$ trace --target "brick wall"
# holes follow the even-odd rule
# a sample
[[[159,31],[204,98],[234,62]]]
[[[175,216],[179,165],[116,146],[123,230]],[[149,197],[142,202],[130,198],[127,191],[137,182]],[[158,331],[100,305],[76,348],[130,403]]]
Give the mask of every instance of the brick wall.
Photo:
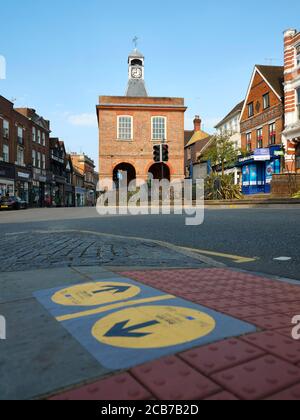
[[[155,116],[167,117],[167,137],[166,142],[169,146],[169,160],[168,164],[172,179],[184,179],[184,114],[186,109],[184,106],[184,100],[180,98],[149,98],[111,97],[103,96],[100,99],[100,104],[97,108],[99,124],[99,165],[100,179],[107,178],[112,179],[114,168],[121,163],[128,163],[135,167],[137,177],[146,180],[150,167],[154,164],[153,157],[153,146],[160,141],[152,141],[151,130],[151,118]],[[117,125],[117,118],[122,115],[133,116],[133,141],[118,140]]]
[[[252,144],[252,150],[257,149],[257,128],[263,128],[263,147],[268,147],[269,143],[269,125],[271,122],[275,122],[276,128],[276,144],[281,144],[281,135],[284,127],[283,108],[282,102],[265,81],[258,72],[256,72],[249,94],[247,101],[241,120],[241,127],[242,147],[243,151],[247,149],[247,145],[246,134],[251,132]],[[267,94],[268,92],[270,96],[270,107],[266,110],[264,110],[263,103],[263,95]],[[254,115],[252,118],[248,118],[248,106],[252,101],[254,105]]]

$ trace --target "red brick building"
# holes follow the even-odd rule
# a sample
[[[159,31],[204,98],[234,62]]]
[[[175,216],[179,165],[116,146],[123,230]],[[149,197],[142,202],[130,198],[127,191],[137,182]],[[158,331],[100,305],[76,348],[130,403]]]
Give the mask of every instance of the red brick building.
[[[28,136],[31,137],[30,146],[31,152],[31,156],[28,156],[28,161],[32,168],[32,173],[31,204],[37,207],[42,207],[45,205],[45,201],[50,196],[51,190],[52,177],[49,172],[50,168],[49,153],[50,147],[49,143],[50,127],[50,122],[39,116],[34,109],[28,108],[17,108],[16,111],[25,116],[29,122],[29,132]]]
[[[46,120],[36,114],[35,110],[31,109],[15,109],[13,103],[0,96],[0,194],[4,195],[8,193],[11,195],[16,195],[23,199],[32,205],[42,205],[46,191],[46,185],[50,181],[47,176],[47,171],[49,168],[49,143],[50,123]]]
[[[284,32],[284,86],[285,108],[285,128],[283,134],[283,140],[286,150],[286,167],[289,172],[300,172],[300,32],[294,29],[290,29]]]
[[[96,189],[98,180],[95,172],[95,165],[93,160],[86,155],[82,154],[72,153],[71,158],[74,170],[80,173],[84,178],[83,188],[85,189],[84,200],[85,205],[91,206],[95,205],[96,193]],[[78,191],[77,194],[81,194]]]
[[[155,178],[161,178],[163,169],[164,177],[172,180],[179,179],[184,179],[184,116],[186,109],[183,98],[157,97],[148,97],[144,80],[144,56],[135,49],[129,57],[129,81],[126,96],[100,96],[97,112],[99,127],[99,157],[100,179],[108,179],[117,181],[119,174],[126,172],[129,181],[137,178],[142,182],[146,181],[150,174]],[[163,164],[154,162],[153,155],[153,146],[164,143],[169,147],[169,160]]]
[[[248,155],[240,159],[243,173],[243,194],[269,193],[273,174],[280,173],[283,166],[283,158],[282,141],[281,137],[284,126],[284,96],[283,83],[284,71],[283,67],[277,66],[266,66],[259,65],[255,66],[241,115],[241,134],[242,148]]]

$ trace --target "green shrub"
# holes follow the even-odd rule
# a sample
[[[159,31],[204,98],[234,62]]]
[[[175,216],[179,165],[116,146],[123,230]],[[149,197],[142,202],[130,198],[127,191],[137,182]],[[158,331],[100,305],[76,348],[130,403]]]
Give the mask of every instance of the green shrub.
[[[205,185],[205,196],[206,200],[229,200],[240,199],[242,198],[241,189],[239,185],[235,185],[232,175],[223,175],[223,176],[213,173],[208,177],[206,178]]]

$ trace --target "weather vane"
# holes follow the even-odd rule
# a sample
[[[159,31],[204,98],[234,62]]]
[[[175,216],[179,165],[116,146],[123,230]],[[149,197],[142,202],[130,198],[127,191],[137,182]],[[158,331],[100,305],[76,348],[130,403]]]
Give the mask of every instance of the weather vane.
[[[137,49],[138,41],[139,39],[136,35],[133,39],[133,43],[134,43],[136,49]]]

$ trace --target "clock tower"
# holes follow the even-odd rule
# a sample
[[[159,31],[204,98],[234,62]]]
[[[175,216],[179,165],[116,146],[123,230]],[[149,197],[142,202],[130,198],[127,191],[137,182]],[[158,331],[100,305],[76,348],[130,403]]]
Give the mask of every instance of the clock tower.
[[[135,48],[129,56],[128,60],[129,72],[128,77],[129,75],[128,88],[127,86],[126,96],[131,97],[148,97],[147,91],[145,86],[144,75],[144,56]]]

